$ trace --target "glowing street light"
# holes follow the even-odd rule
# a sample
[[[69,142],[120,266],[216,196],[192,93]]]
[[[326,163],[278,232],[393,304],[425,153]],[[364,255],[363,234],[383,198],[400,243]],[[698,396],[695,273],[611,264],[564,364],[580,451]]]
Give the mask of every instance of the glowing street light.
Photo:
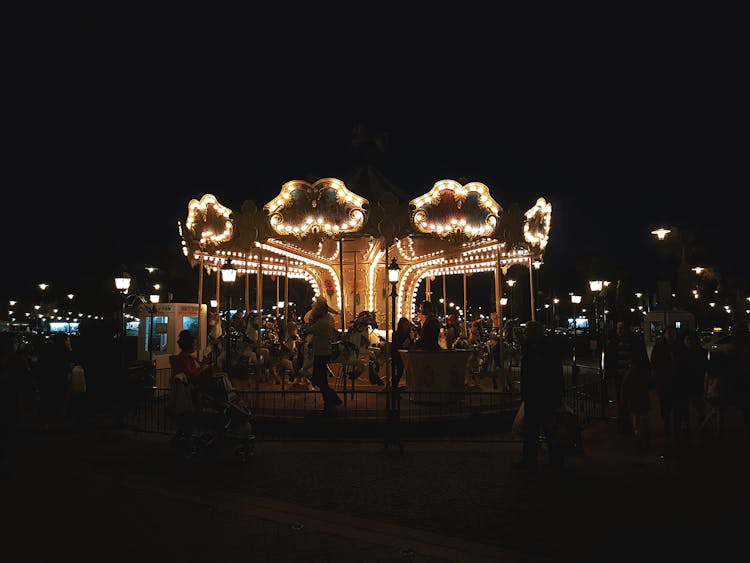
[[[671,231],[672,230],[661,227],[651,231],[651,234],[656,236],[659,240],[664,240],[669,233],[671,233]]]
[[[395,258],[392,258],[391,262],[387,267],[388,280],[391,286],[391,344],[396,330],[396,310],[397,284],[400,277],[401,269]],[[396,421],[399,414],[398,383],[396,380],[396,366],[395,362],[391,361],[391,393],[390,404],[392,411],[392,415]]]
[[[127,272],[123,272],[121,275],[115,278],[115,285],[117,290],[123,293],[127,293],[131,283],[131,276]]]
[[[231,322],[231,293],[227,290],[228,302],[228,306],[226,315],[227,329],[226,354],[226,364],[225,371],[229,372],[231,367],[230,359],[231,341],[231,330],[229,329]],[[237,271],[233,266],[230,259],[227,258],[221,269],[221,275],[222,281],[229,284],[233,284],[236,279]]]
[[[577,363],[576,350],[577,328],[577,305],[581,303],[581,296],[571,293],[570,298],[573,305],[574,313],[573,318],[574,330],[574,334],[572,350],[572,373],[573,385],[577,385],[577,376],[578,370]]]

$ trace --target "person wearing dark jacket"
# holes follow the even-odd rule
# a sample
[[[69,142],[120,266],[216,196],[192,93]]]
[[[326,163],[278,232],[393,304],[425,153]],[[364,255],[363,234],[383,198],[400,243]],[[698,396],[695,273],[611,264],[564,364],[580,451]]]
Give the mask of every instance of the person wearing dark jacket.
[[[78,361],[72,349],[70,336],[65,333],[56,333],[52,344],[47,344],[42,357],[42,362],[39,384],[40,399],[39,414],[42,424],[42,428],[48,432],[57,422],[62,413],[68,388],[68,375],[71,369]]]
[[[395,379],[393,382],[394,387],[398,388],[399,384],[404,372],[405,367],[399,351],[403,349],[409,349],[412,344],[410,339],[412,324],[407,318],[401,317],[398,322],[397,327],[392,336],[392,358],[395,368]]]
[[[695,331],[691,330],[684,335],[684,345],[678,358],[676,396],[679,420],[676,424],[675,432],[677,433],[684,422],[685,430],[690,431],[690,404],[692,403],[697,415],[697,422],[699,426],[705,415],[704,390],[705,375],[708,368],[708,357],[707,350],[702,347]]]
[[[663,335],[656,340],[651,355],[651,366],[654,382],[658,392],[661,416],[663,423],[665,441],[670,442],[673,438],[672,433],[673,429],[675,443],[679,442],[679,428],[675,427],[677,420],[672,420],[680,417],[676,413],[675,406],[678,390],[677,373],[679,357],[682,352],[681,344],[678,340],[675,327],[669,325],[665,330]]]
[[[414,349],[425,350],[437,350],[440,348],[438,343],[440,332],[440,326],[434,311],[433,304],[429,301],[423,301],[420,305],[418,316],[421,328],[419,336],[414,345]]]
[[[645,346],[641,338],[632,332],[624,321],[618,321],[616,325],[615,334],[610,337],[604,349],[604,370],[606,381],[611,383],[615,395],[617,411],[617,427],[620,432],[627,433],[633,432],[632,423],[632,413],[629,408],[633,396],[622,397],[623,385],[624,381],[626,391],[633,390],[629,387],[635,380],[626,376],[632,374],[631,367],[645,368],[646,372],[644,376],[646,380],[650,380],[650,372],[649,361]]]
[[[563,468],[563,457],[550,438],[553,427],[555,409],[561,406],[564,386],[562,362],[556,349],[544,334],[541,324],[535,321],[528,321],[525,330],[525,341],[521,364],[521,396],[524,406],[523,432],[524,438],[522,460],[513,463],[513,467],[519,469],[534,470],[537,465],[538,439],[540,428],[547,438],[550,448],[550,465],[556,468]]]

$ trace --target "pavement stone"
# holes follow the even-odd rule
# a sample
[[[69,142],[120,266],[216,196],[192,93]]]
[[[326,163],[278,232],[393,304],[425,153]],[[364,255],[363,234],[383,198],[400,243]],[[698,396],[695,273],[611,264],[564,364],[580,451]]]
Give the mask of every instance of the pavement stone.
[[[616,432],[613,421],[601,421],[584,430],[585,456],[568,459],[568,469],[560,474],[543,468],[532,474],[514,472],[509,464],[520,455],[520,443],[514,435],[496,435],[496,441],[474,442],[430,441],[406,442],[404,452],[375,443],[274,441],[258,443],[257,453],[246,465],[235,461],[228,451],[222,459],[186,464],[175,458],[164,436],[127,432],[105,433],[94,422],[88,431],[78,432],[65,428],[46,433],[27,428],[17,433],[11,450],[10,473],[3,483],[6,537],[0,549],[1,561],[49,561],[61,558],[78,561],[249,561],[585,561],[714,560],[742,546],[749,531],[750,458],[738,411],[730,411],[723,437],[693,431],[682,449],[665,449],[656,412],[652,418],[653,446],[639,450],[633,437]]]

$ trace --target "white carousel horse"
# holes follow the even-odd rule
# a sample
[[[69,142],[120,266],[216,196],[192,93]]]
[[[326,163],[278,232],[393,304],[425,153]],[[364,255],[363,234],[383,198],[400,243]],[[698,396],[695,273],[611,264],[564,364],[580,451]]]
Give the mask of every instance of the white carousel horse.
[[[297,358],[301,348],[301,341],[296,326],[290,328],[290,329],[283,339],[278,342],[274,351],[271,356],[272,360],[272,370],[274,371],[276,379],[289,378],[297,382],[298,376],[296,369]]]
[[[220,317],[217,313],[209,313],[208,320],[207,338],[205,355],[213,364],[215,368],[224,371],[224,360],[225,356],[224,351],[223,332],[222,323]]]
[[[351,322],[351,326],[344,336],[341,341],[334,343],[333,348],[332,362],[341,364],[343,373],[351,380],[357,379],[365,369],[369,368],[370,384],[383,385],[375,368],[379,366],[377,359],[369,348],[370,342],[370,328],[377,328],[377,323],[374,312],[368,311],[361,311]],[[367,359],[367,366],[362,359]]]

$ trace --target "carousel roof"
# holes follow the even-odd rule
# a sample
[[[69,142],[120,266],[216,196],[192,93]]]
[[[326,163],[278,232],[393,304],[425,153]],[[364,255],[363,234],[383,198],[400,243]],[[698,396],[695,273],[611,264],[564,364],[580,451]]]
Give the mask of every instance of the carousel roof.
[[[351,191],[343,181],[335,178],[324,178],[312,183],[300,180],[286,182],[277,196],[259,210],[252,201],[246,201],[239,213],[226,208],[211,193],[190,201],[184,229],[180,226],[184,254],[193,262],[197,253],[212,254],[216,252],[246,251],[256,245],[271,242],[325,261],[336,260],[336,241],[342,238],[362,240],[363,249],[373,247],[368,239],[384,237],[388,244],[409,238],[407,246],[399,245],[401,257],[414,259],[467,243],[487,241],[498,242],[508,253],[521,251],[523,255],[542,255],[548,242],[551,220],[551,204],[541,197],[524,213],[515,204],[506,210],[491,196],[490,189],[481,182],[460,183],[449,179],[437,181],[429,191],[407,203],[399,198],[404,195],[373,168],[364,165],[354,177],[360,187],[366,187],[370,200],[358,192]]]

